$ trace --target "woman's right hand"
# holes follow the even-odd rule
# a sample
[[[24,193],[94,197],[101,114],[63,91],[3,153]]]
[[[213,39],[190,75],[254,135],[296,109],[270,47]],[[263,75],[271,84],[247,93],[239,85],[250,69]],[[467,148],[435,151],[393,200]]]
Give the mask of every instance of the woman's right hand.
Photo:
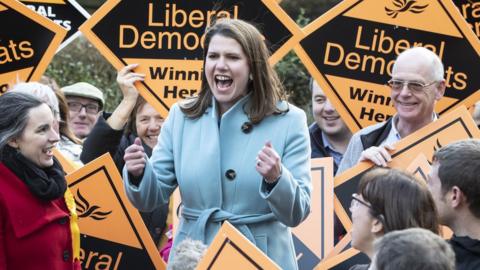
[[[124,158],[126,168],[129,173],[135,177],[138,177],[142,175],[146,164],[145,153],[140,138],[137,137],[132,145],[126,148]]]
[[[138,92],[134,84],[137,81],[143,81],[145,78],[145,74],[138,73],[132,72],[139,64],[131,64],[126,66],[119,71],[117,75],[117,83],[118,83],[123,95],[123,98],[126,99],[136,100],[138,96]]]

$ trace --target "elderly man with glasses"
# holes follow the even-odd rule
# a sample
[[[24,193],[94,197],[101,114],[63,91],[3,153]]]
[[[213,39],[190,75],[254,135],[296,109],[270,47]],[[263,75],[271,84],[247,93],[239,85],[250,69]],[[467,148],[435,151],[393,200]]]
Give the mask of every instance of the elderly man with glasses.
[[[97,121],[104,104],[104,99],[103,94],[97,87],[85,82],[81,82],[61,88],[67,100],[69,108],[69,119],[73,133],[79,138],[83,140],[89,135],[93,127]]]
[[[397,57],[392,70],[392,78],[388,83],[391,89],[391,97],[397,113],[391,118],[385,122],[379,123],[365,128],[353,135],[337,172],[338,174],[354,166],[359,162],[368,160],[379,166],[386,166],[391,159],[390,151],[394,149],[392,144],[429,124],[437,119],[434,109],[436,102],[443,97],[445,89],[444,68],[440,59],[434,52],[422,47],[415,47],[404,51]]]

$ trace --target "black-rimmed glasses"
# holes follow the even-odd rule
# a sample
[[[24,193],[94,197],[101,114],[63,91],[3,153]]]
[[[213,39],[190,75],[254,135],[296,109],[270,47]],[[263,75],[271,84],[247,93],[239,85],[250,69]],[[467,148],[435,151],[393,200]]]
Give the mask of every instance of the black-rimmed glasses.
[[[351,197],[352,198],[350,206],[350,208],[357,207],[359,203],[360,204],[363,205],[373,210],[372,206],[365,202],[360,199],[358,194],[354,193]]]
[[[83,109],[81,108],[85,108],[87,114],[96,114],[98,113],[100,109],[98,105],[96,104],[91,103],[87,104],[83,104],[79,102],[68,102],[69,110],[75,112],[79,112]]]
[[[350,210],[351,209],[358,206],[360,204],[364,206],[365,206],[371,210],[370,213],[375,217],[379,219],[381,223],[385,225],[385,217],[373,208],[371,205],[364,201],[360,199],[358,194],[354,193],[351,197],[352,198],[350,206]]]

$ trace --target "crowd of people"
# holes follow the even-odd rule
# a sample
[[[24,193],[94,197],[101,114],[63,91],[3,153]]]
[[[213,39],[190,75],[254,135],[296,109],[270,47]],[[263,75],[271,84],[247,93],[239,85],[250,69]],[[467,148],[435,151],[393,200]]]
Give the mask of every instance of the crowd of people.
[[[422,47],[408,49],[399,54],[392,68],[392,78],[388,82],[396,114],[384,122],[370,126],[352,134],[318,84],[312,78],[310,84],[314,122],[308,127],[305,113],[289,102],[277,74],[268,63],[269,51],[260,32],[250,23],[235,19],[220,19],[206,29],[201,93],[173,105],[166,120],[138,94],[134,84],[144,80],[145,74],[136,73],[137,64],[128,65],[118,72],[117,81],[123,98],[111,114],[104,111],[105,101],[102,91],[89,83],[81,82],[60,88],[52,79],[45,77],[39,82],[18,83],[0,97],[3,115],[0,119],[0,269],[79,269],[80,231],[73,196],[67,186],[63,169],[54,155],[54,147],[77,168],[109,152],[123,178],[127,198],[138,209],[153,240],[172,269],[194,269],[223,223],[227,220],[282,269],[298,269],[291,229],[305,220],[310,213],[312,185],[310,174],[310,158],[332,157],[334,170],[337,175],[362,162],[371,162],[375,167],[363,175],[357,190],[351,197],[351,245],[369,257],[371,264],[353,265],[351,269],[385,270],[390,269],[480,269],[480,139],[462,140],[446,145],[435,152],[426,185],[408,173],[388,167],[395,143],[440,118],[433,109],[446,89],[442,62],[436,54]],[[169,232],[176,209],[172,209],[171,195],[178,186],[182,199],[179,226],[172,242]],[[334,215],[334,238],[336,243],[348,232]],[[440,237],[440,224],[453,230],[453,237],[447,241]],[[473,116],[480,115],[479,108]]]

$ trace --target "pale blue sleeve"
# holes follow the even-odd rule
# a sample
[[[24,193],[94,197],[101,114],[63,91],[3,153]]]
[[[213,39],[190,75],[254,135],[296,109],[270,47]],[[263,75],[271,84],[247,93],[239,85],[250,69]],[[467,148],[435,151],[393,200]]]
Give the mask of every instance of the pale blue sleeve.
[[[152,152],[152,156],[147,160],[142,179],[138,186],[133,185],[130,181],[128,172],[125,165],[123,169],[123,176],[124,184],[127,196],[134,206],[141,211],[151,211],[160,206],[169,202],[169,198],[171,194],[177,186],[177,182],[174,163],[173,142],[173,136],[180,136],[174,133],[175,119],[179,114],[177,105],[174,105],[170,111],[169,115],[162,127],[158,143],[154,148]]]
[[[310,214],[311,194],[312,188],[310,170],[311,169],[310,160],[311,150],[309,136],[305,113],[302,111],[296,110],[288,125],[287,135],[285,147],[282,158],[282,173],[280,178],[271,191],[268,191],[266,184],[263,181],[260,187],[260,194],[268,203],[272,211],[279,221],[290,227],[294,227],[301,223]]]

